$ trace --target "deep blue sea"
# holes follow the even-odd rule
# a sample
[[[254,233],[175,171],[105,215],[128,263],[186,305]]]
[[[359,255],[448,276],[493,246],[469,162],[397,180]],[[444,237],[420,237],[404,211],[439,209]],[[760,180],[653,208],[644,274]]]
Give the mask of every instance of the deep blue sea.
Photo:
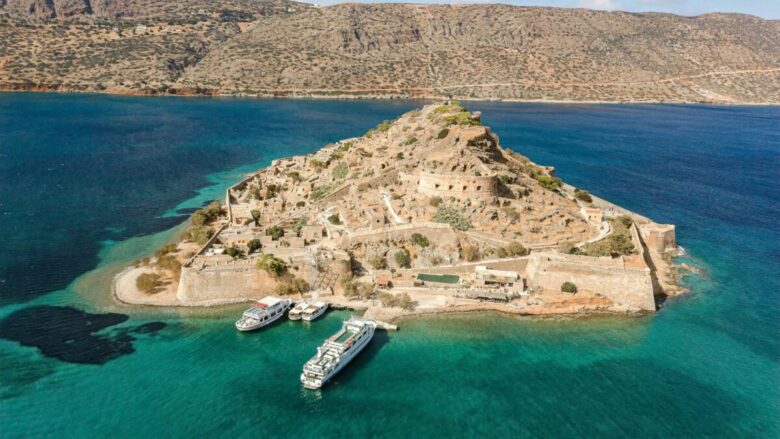
[[[318,392],[304,391],[297,380],[302,365],[348,313],[336,311],[309,325],[285,321],[259,333],[238,334],[232,325],[240,306],[205,311],[122,307],[110,300],[110,278],[129,262],[171,239],[189,212],[221,194],[232,181],[278,157],[314,151],[326,143],[357,135],[422,103],[411,101],[350,101],[165,98],[43,94],[0,94],[0,415],[0,437],[148,438],[165,437],[330,437],[347,438],[572,437],[660,438],[679,437],[780,438],[780,107],[736,107],[664,105],[567,105],[470,102],[506,145],[542,164],[555,166],[562,179],[660,222],[676,223],[678,243],[688,251],[682,260],[702,268],[703,273],[684,278],[689,294],[669,301],[656,315],[640,318],[540,319],[474,314],[404,320],[398,333],[383,333],[329,386]]]

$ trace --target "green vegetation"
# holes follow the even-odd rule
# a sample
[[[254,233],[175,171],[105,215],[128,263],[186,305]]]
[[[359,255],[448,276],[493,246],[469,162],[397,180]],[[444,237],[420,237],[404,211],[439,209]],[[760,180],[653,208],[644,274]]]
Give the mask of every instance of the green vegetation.
[[[259,226],[259,222],[261,218],[261,211],[254,209],[250,211],[250,213],[253,221],[255,225],[255,226]]]
[[[392,126],[392,122],[388,120],[385,120],[374,128],[369,130],[364,136],[368,138],[371,138],[375,133],[380,132],[384,132],[388,131],[391,127]]]
[[[575,198],[582,201],[589,203],[591,203],[593,200],[589,192],[578,189],[575,189]]]
[[[407,138],[403,143],[404,146],[408,146],[413,144],[417,142],[418,140],[416,137],[412,136],[411,136]]]
[[[309,165],[316,170],[321,170],[325,168],[327,166],[321,161],[316,159],[312,159],[310,160],[309,161]]]
[[[153,293],[162,285],[161,276],[155,273],[143,273],[136,278],[136,287],[143,292],[147,294]]]
[[[333,168],[332,173],[333,177],[338,180],[346,178],[349,171],[349,167],[346,162],[340,162]]]
[[[266,230],[266,235],[272,237],[272,240],[276,241],[280,239],[280,238],[284,236],[284,229],[278,225],[274,225]]]
[[[193,226],[203,226],[212,222],[218,218],[223,212],[220,203],[215,201],[210,204],[206,207],[198,210],[194,212],[191,218],[191,222]]]
[[[300,234],[302,227],[306,225],[308,221],[308,216],[304,215],[297,219],[295,224],[291,227],[296,236],[300,236]]]
[[[251,239],[247,244],[248,249],[248,253],[253,253],[256,251],[261,249],[262,247],[261,241],[258,239]]]
[[[315,187],[311,190],[310,195],[311,200],[319,200],[329,194],[333,190],[333,186],[328,184],[329,185],[324,185]]]
[[[261,270],[264,270],[274,277],[278,278],[287,272],[287,267],[286,263],[282,260],[273,256],[272,254],[263,254],[258,262],[257,261],[256,267]]]
[[[200,245],[205,245],[208,240],[214,235],[215,231],[212,227],[206,226],[192,226],[183,234],[183,238],[196,243]]]
[[[460,277],[456,275],[446,274],[437,275],[433,274],[427,274],[421,273],[417,275],[417,279],[426,282],[433,282],[451,284],[456,284],[460,281]]]
[[[336,225],[340,225],[343,223],[342,222],[338,213],[334,213],[336,214],[333,214],[328,217],[328,221],[332,224]]]
[[[288,178],[290,178],[296,183],[300,182],[302,179],[299,172],[297,171],[291,171],[286,174]]]
[[[538,174],[534,177],[540,184],[544,188],[551,191],[554,191],[560,188],[562,181],[556,177],[552,177],[546,174]]]
[[[167,243],[155,252],[155,257],[159,258],[168,254],[177,252],[177,248],[176,244],[171,243]]]
[[[412,300],[410,296],[406,293],[393,294],[388,292],[382,292],[377,296],[384,307],[397,307],[402,308],[408,310],[414,310],[418,304],[418,303]]]
[[[428,238],[423,235],[419,233],[415,233],[411,235],[410,240],[411,243],[420,247],[424,248],[429,246],[430,244]]]
[[[513,207],[511,206],[506,206],[508,207],[503,207],[502,209],[504,213],[510,221],[515,221],[519,220],[520,216],[519,212]]]
[[[439,207],[442,203],[443,201],[441,197],[439,196],[433,196],[435,197],[431,197],[429,201],[429,205],[433,207]]]
[[[388,263],[386,258],[382,256],[376,255],[369,260],[369,264],[375,269],[380,270],[387,269],[388,267]]]
[[[440,140],[443,139],[448,136],[449,133],[449,129],[448,128],[444,128],[437,133],[436,138]]]
[[[403,249],[395,252],[394,257],[395,262],[402,268],[411,268],[411,259],[410,255],[408,251]]]
[[[508,255],[513,256],[525,256],[529,254],[529,252],[522,244],[517,241],[512,241],[506,248]]]
[[[433,220],[434,222],[445,223],[450,225],[457,230],[465,231],[472,227],[471,223],[466,220],[455,208],[447,206],[439,206]]]
[[[305,293],[309,291],[310,285],[304,279],[294,276],[288,276],[275,287],[275,293],[280,295],[299,294]]]
[[[244,256],[243,251],[238,248],[234,246],[230,246],[225,248],[225,254],[235,259],[240,258]]]
[[[632,254],[635,248],[631,240],[629,229],[633,221],[629,216],[623,216],[609,220],[613,232],[606,238],[600,241],[589,244],[582,249],[583,254],[590,256],[608,256],[615,257]]]
[[[447,123],[451,125],[478,126],[482,126],[481,122],[477,119],[470,113],[466,111],[462,111],[455,114],[443,116],[443,120]]]
[[[572,282],[566,281],[561,286],[561,291],[567,293],[575,294],[578,290],[576,285]]]
[[[305,201],[300,201],[296,202],[295,206],[299,208],[302,207],[304,207],[306,205]]]

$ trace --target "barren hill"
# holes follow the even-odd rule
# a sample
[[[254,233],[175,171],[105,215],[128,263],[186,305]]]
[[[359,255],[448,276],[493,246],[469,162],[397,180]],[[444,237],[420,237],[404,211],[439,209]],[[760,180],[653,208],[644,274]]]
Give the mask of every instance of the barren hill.
[[[126,0],[126,12],[103,13],[110,0],[78,0],[90,6],[92,22],[61,18],[55,7],[55,19],[30,25],[14,4],[31,0],[8,0],[0,36],[13,43],[0,48],[0,83],[6,88],[110,89],[141,93],[161,92],[298,96],[405,96],[597,101],[685,101],[735,103],[780,102],[780,22],[745,15],[713,14],[689,18],[669,14],[605,12],[577,9],[535,8],[493,5],[344,4],[321,8],[291,2],[239,0],[217,4],[195,0],[167,3]],[[127,24],[144,23],[141,33]]]

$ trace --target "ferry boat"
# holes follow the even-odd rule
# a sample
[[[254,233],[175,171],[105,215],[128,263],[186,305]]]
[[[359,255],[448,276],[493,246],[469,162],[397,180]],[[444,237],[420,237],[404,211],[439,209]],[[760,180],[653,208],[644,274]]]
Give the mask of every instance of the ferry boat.
[[[242,316],[235,324],[236,328],[240,331],[251,331],[266,326],[280,318],[293,302],[289,299],[284,299],[268,296],[259,301],[256,301],[249,309],[244,312]]]
[[[326,340],[324,344],[317,349],[317,354],[304,365],[300,379],[306,389],[319,389],[351,361],[369,342],[373,336],[377,325],[374,321],[352,317],[343,323],[341,330]]]
[[[310,321],[314,320],[320,316],[326,311],[328,307],[328,303],[321,301],[317,301],[310,304],[302,311],[301,315],[302,319],[306,321]]]
[[[289,320],[301,320],[303,311],[309,306],[309,302],[303,301],[298,303],[292,308],[288,314]]]

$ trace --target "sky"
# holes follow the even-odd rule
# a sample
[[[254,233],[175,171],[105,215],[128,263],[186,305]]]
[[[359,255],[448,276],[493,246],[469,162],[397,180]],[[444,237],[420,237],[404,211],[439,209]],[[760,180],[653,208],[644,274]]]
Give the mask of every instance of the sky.
[[[468,0],[462,1],[438,0],[308,0],[316,3],[326,5],[345,2],[360,3],[404,2],[409,3],[450,3],[454,4],[473,3],[503,3],[524,6],[580,7],[605,10],[619,10],[635,12],[643,12],[647,11],[666,12],[689,16],[712,12],[737,12],[750,14],[769,19],[780,19],[780,0],[530,0]]]

